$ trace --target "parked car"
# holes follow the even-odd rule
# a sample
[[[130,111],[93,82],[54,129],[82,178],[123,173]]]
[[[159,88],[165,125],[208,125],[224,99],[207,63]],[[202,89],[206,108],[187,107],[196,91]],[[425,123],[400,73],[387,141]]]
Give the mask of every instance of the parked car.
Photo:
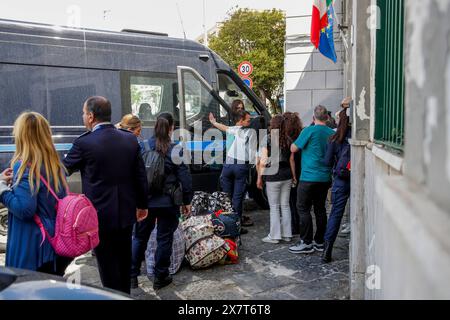
[[[126,295],[120,292],[107,289],[102,289],[84,285],[76,285],[66,281],[64,278],[42,273],[19,269],[0,267],[0,300],[132,300],[131,296]]]

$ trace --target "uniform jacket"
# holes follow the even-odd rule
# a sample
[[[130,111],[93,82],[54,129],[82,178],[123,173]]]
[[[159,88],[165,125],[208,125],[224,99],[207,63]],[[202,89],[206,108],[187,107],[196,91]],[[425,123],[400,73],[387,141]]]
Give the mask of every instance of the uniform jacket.
[[[63,162],[70,174],[76,171],[81,171],[83,193],[91,200],[98,212],[99,226],[100,230],[116,230],[126,228],[136,222],[136,208],[147,209],[147,181],[144,164],[141,155],[139,145],[135,136],[128,131],[116,129],[113,124],[104,124],[93,132],[87,132],[75,140],[72,147]]]

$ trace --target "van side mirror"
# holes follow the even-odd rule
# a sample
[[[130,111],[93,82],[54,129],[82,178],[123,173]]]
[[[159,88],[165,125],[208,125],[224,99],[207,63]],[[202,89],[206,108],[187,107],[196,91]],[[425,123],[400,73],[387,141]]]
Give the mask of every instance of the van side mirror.
[[[227,90],[226,92],[227,96],[232,97],[239,97],[239,95],[237,91],[233,90]]]
[[[209,59],[209,55],[199,55],[199,59],[205,62],[207,62]]]

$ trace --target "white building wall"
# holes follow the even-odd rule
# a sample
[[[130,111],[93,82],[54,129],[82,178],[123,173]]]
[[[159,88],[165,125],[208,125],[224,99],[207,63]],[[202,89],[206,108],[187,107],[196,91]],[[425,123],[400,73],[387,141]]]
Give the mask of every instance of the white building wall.
[[[339,35],[336,21],[335,30],[335,42],[338,59],[336,64],[326,58],[315,49],[310,41],[311,16],[313,4],[313,0],[304,0],[300,1],[293,1],[286,11],[286,43],[285,48],[286,52],[285,65],[285,111],[299,112],[304,124],[307,125],[311,122],[313,108],[317,105],[321,104],[325,106],[333,113],[339,109],[339,105],[343,97],[343,60],[345,53]],[[339,20],[342,21],[342,0],[335,0],[335,10]]]
[[[445,159],[450,135],[445,139],[445,132],[449,132],[450,122],[446,122],[446,115],[450,114],[448,87],[443,71],[450,66],[450,54],[444,51],[449,47],[449,40],[445,37],[450,31],[450,26],[444,23],[450,16],[450,4],[415,0],[407,0],[405,4],[406,14],[405,37],[405,141],[404,152],[400,154],[375,143],[373,137],[375,118],[375,88],[374,69],[376,65],[375,44],[375,29],[372,30],[371,45],[360,41],[368,38],[370,31],[358,30],[355,46],[359,46],[358,57],[370,54],[370,72],[367,72],[367,63],[355,63],[352,67],[360,80],[352,86],[360,85],[364,75],[370,75],[371,85],[370,96],[371,136],[370,141],[352,141],[352,191],[351,200],[352,239],[350,261],[352,273],[352,299],[450,299],[450,202],[449,198],[450,178],[445,176]],[[354,1],[353,21],[357,18],[364,22],[366,18],[367,6],[362,0]],[[357,129],[366,129],[367,123],[356,122]],[[430,15],[434,17],[433,23],[429,19]],[[363,112],[367,104],[362,104]],[[430,32],[420,32],[426,29]]]

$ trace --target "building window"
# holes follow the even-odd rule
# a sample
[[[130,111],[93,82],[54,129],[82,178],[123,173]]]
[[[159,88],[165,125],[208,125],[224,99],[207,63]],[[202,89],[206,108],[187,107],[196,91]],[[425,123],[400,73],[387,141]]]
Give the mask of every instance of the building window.
[[[404,36],[404,0],[378,0],[377,2],[380,9],[381,17],[381,24],[377,32],[376,63],[376,73],[375,77],[376,93],[375,136],[376,141],[389,147],[399,150],[403,150],[404,142],[404,54],[403,46]]]

